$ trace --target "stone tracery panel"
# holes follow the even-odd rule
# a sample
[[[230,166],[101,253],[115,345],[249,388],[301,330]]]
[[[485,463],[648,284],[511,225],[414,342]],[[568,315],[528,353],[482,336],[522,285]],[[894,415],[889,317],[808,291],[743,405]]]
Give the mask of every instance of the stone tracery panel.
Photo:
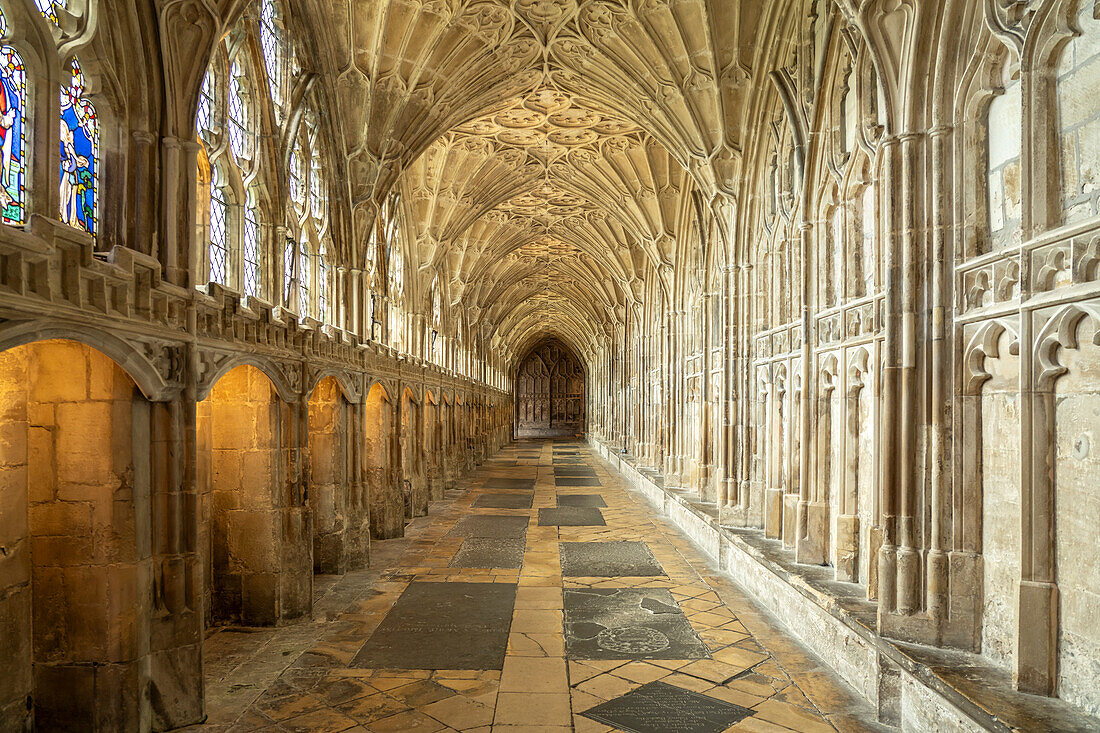
[[[517,437],[525,437],[581,434],[585,426],[585,374],[580,362],[569,349],[555,339],[535,347],[520,365],[516,380],[516,419]]]

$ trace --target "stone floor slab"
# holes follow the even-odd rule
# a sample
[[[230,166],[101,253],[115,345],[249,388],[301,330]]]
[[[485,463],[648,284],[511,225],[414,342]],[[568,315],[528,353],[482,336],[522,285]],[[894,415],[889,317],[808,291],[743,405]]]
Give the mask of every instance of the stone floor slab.
[[[620,659],[698,659],[711,657],[709,651],[700,639],[668,590],[649,588],[587,588],[563,590],[567,655],[569,659],[615,660]]]
[[[554,466],[554,473],[555,477],[596,477],[596,471],[589,467],[570,467]]]
[[[663,576],[667,574],[644,542],[636,541],[613,541],[609,542],[565,542],[560,544],[562,576],[585,577],[618,577]]]
[[[597,477],[561,477],[555,476],[555,485],[558,487],[598,487],[603,485]]]
[[[557,505],[565,507],[592,507],[601,508],[608,507],[602,496],[598,494],[559,494],[557,496]]]
[[[529,491],[534,489],[535,479],[500,477],[492,477],[485,480],[482,488],[489,489],[516,489]]]
[[[754,714],[752,710],[705,695],[660,682],[650,682],[624,695],[584,711],[582,715],[592,720],[632,733],[719,733]]]
[[[479,670],[500,670],[503,666],[514,607],[517,585],[504,583],[414,582],[407,587],[385,618],[353,659],[350,668],[387,668],[417,670],[460,669]]]
[[[531,509],[533,502],[533,492],[504,493],[490,493],[480,494],[471,507],[475,508],[510,509]]]
[[[453,537],[484,537],[502,539],[520,539],[525,537],[529,522],[529,518],[522,516],[500,515],[477,515],[462,517],[446,536]]]
[[[526,543],[524,539],[503,539],[479,537],[467,537],[448,566],[456,568],[489,568],[518,569],[522,567]]]
[[[592,507],[581,507],[559,506],[560,507],[539,508],[538,521],[539,526],[606,526],[606,522],[600,509]]]

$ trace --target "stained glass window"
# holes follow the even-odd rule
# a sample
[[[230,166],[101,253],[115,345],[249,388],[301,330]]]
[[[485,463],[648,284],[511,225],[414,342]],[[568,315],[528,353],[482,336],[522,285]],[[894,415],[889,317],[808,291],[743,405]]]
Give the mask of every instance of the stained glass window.
[[[309,244],[304,238],[300,241],[299,248],[298,266],[299,270],[298,276],[299,296],[298,309],[299,315],[304,316],[309,314],[310,310],[310,279]]]
[[[329,301],[329,279],[330,275],[329,258],[329,252],[327,244],[323,242],[320,247],[317,260],[318,262],[318,298],[319,320],[328,321]]]
[[[60,24],[56,10],[58,8],[67,8],[67,0],[35,0],[37,6],[42,15],[56,25]]]
[[[99,122],[97,114],[92,104],[83,98],[85,79],[78,61],[74,58],[71,63],[71,80],[69,86],[62,86],[60,95],[61,111],[60,219],[69,225],[95,235],[97,230],[97,206],[99,135]]]
[[[214,81],[212,77],[214,72],[213,68],[210,68],[204,77],[200,92],[196,120],[197,131],[201,139],[208,143],[212,140],[215,121]]]
[[[244,213],[244,225],[242,241],[243,245],[243,284],[245,294],[259,297],[261,289],[259,239],[259,229],[255,197],[250,191]]]
[[[211,186],[209,240],[209,281],[225,285],[227,281],[228,261],[227,214],[227,205],[224,192],[218,181],[216,173]]]
[[[287,237],[284,244],[283,263],[284,303],[289,306],[295,277],[294,273],[296,249],[295,241],[292,237]]]
[[[245,156],[246,152],[248,121],[248,115],[243,92],[243,72],[238,61],[234,61],[231,66],[230,79],[227,102],[228,129],[230,148],[234,156],[239,159]]]
[[[22,58],[14,48],[5,45],[0,47],[0,209],[4,223],[19,225],[25,223],[25,209],[26,141],[25,137],[27,89],[26,82],[26,70]],[[7,33],[7,22],[0,12],[0,35]]]
[[[285,43],[282,31],[278,22],[278,10],[273,0],[263,0],[260,19],[260,41],[265,63],[271,97],[274,107],[280,118],[283,108],[283,85],[285,58]]]

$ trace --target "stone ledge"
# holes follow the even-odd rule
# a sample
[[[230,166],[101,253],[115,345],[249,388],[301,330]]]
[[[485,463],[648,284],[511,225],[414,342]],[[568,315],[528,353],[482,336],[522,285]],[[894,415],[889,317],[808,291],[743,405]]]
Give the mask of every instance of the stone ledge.
[[[720,527],[715,506],[695,501],[688,493],[664,487],[661,475],[639,467],[628,457],[589,437],[589,444],[633,487],[683,531],[718,564],[719,568],[757,603],[818,656],[858,694],[879,710],[880,719],[905,731],[995,731],[1005,733],[1044,730],[1073,731],[1100,731],[1100,722],[1059,699],[1034,696],[1014,691],[1008,674],[994,667],[977,655],[882,639],[875,630],[875,605],[852,590],[859,587],[826,579],[827,570],[785,561],[780,541],[764,539],[761,531]]]

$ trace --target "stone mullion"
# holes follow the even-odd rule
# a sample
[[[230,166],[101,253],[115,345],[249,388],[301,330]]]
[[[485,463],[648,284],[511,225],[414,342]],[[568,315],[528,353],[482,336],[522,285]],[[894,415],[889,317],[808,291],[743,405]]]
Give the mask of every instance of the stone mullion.
[[[911,614],[921,609],[920,566],[921,543],[918,510],[919,460],[917,428],[920,416],[919,372],[920,346],[918,339],[921,302],[921,273],[925,264],[924,249],[917,237],[917,227],[924,225],[916,219],[920,181],[924,178],[919,176],[922,135],[912,134],[901,137],[900,175],[901,199],[899,208],[900,220],[900,247],[904,263],[899,287],[901,300],[901,346],[898,462],[900,466],[899,487],[900,506],[898,533],[899,545],[897,577],[898,586],[897,611],[903,614]]]
[[[811,269],[807,264],[812,261],[811,255],[813,223],[803,222],[799,228],[800,244],[801,329],[802,333],[801,362],[802,388],[801,392],[800,451],[799,459],[801,470],[800,492],[797,506],[795,548],[797,563],[819,564],[823,561],[820,550],[819,537],[809,535],[818,528],[810,516],[815,510],[810,508],[814,500],[812,491],[816,476],[810,469],[815,442],[813,432],[815,403],[813,399],[815,392],[812,367],[813,358],[812,341],[813,337],[811,305]]]
[[[951,620],[952,610],[949,605],[950,575],[949,554],[951,547],[951,496],[946,413],[950,391],[950,345],[946,340],[951,330],[947,321],[950,311],[950,278],[947,273],[946,252],[949,222],[952,216],[947,197],[950,190],[952,132],[950,128],[936,127],[930,134],[932,164],[930,212],[931,216],[931,301],[930,386],[931,392],[930,411],[931,532],[925,583],[926,603],[941,637]]]
[[[901,274],[901,238],[897,219],[898,197],[895,187],[901,147],[897,138],[886,138],[882,144],[883,156],[882,199],[886,206],[883,242],[885,265],[884,348],[883,346],[881,451],[884,456],[896,456],[898,448],[898,431],[901,417],[898,413],[898,395],[900,378],[901,302],[898,284]],[[898,511],[898,476],[902,467],[900,460],[883,460],[880,465],[879,487],[882,518],[882,542],[879,553],[879,624],[881,629],[885,616],[895,610],[897,597]],[[805,381],[802,386],[803,393],[806,388]]]

